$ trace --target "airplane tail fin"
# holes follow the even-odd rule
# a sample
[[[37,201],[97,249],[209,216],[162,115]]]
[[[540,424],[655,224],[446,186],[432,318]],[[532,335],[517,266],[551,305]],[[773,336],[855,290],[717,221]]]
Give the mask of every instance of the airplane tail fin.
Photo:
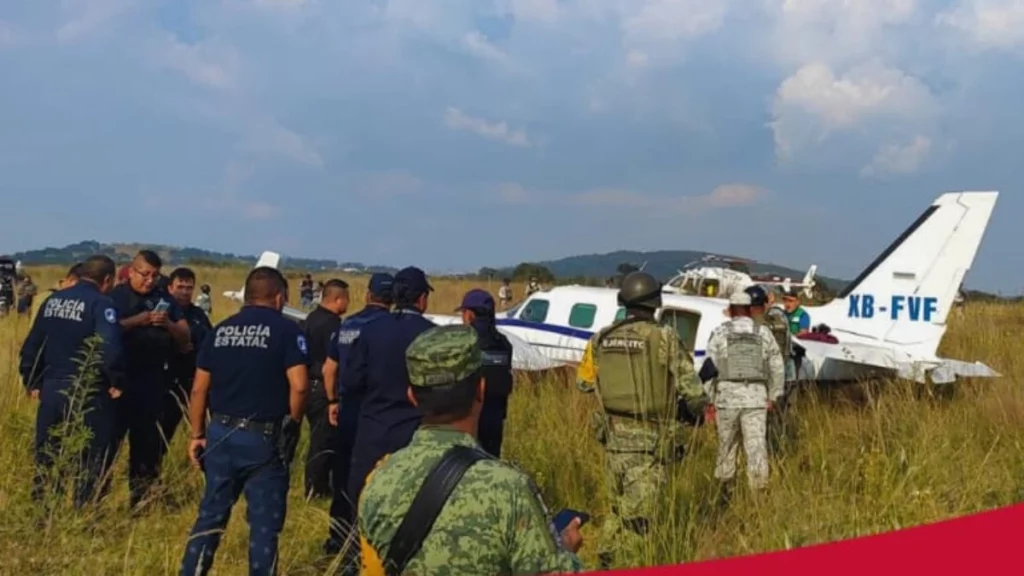
[[[278,268],[280,263],[281,257],[279,254],[271,251],[264,251],[260,256],[253,268],[265,267]],[[224,292],[224,296],[229,298],[238,302],[244,301],[244,283],[239,291],[230,291]]]
[[[810,299],[813,295],[814,281],[817,269],[817,265],[811,265],[809,268],[802,281],[804,296]]]
[[[824,320],[833,330],[915,349],[920,354],[933,357],[945,332],[947,319],[959,289],[972,265],[988,226],[999,192],[950,192],[942,195],[832,302],[811,312],[813,324]]]

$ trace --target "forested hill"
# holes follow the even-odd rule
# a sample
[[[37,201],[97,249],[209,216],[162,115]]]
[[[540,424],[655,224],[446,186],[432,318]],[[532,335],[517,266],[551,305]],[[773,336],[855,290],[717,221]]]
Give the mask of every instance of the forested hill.
[[[711,254],[706,252],[681,250],[649,251],[648,252],[628,251],[620,251],[603,254],[580,255],[538,263],[548,269],[557,277],[608,277],[616,275],[622,265],[644,266],[644,271],[648,272],[660,279],[665,280],[677,274],[678,270],[689,263],[699,260]],[[759,274],[770,274],[800,282],[808,270],[799,270],[773,264],[754,263],[749,265],[752,272]],[[841,289],[849,281],[818,275],[817,280],[825,282],[831,289]],[[723,265],[718,262],[709,265]]]
[[[175,247],[160,245],[121,243],[108,244],[95,241],[84,241],[60,248],[49,247],[12,254],[9,257],[26,265],[70,265],[95,253],[103,253],[113,256],[117,262],[127,262],[141,249],[153,250],[169,265],[196,265],[219,266],[238,265],[253,266],[258,256],[218,252],[189,247]],[[290,268],[306,269],[310,271],[348,269],[363,271],[377,271],[377,267],[367,266],[357,262],[340,262],[335,260],[288,257],[285,264]],[[385,266],[380,269],[391,269]]]
[[[92,254],[101,253],[112,255],[119,263],[129,261],[139,249],[149,249],[158,253],[167,265],[250,266],[255,263],[257,256],[218,252],[198,248],[132,243],[103,243],[89,240],[62,247],[49,247],[12,254],[11,258],[27,265],[70,265]],[[626,265],[640,266],[646,262],[645,270],[665,281],[686,264],[704,257],[709,253],[696,251],[674,250],[649,252],[621,251],[603,254],[581,255],[530,264],[548,269],[552,276],[559,279],[576,279],[580,278],[603,279],[620,273]],[[284,256],[284,267],[314,271],[343,270],[363,272],[380,271],[395,271],[393,267],[352,262]],[[754,272],[774,274],[800,281],[806,272],[772,264],[756,264],[751,266]],[[486,268],[482,270],[498,275],[511,274],[518,268],[514,265],[505,267]],[[824,277],[819,277],[833,289],[845,285],[845,281]]]

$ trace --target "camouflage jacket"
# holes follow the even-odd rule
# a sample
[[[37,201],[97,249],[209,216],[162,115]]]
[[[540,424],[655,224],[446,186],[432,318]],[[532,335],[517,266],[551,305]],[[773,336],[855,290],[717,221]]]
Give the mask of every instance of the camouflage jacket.
[[[706,389],[717,409],[764,408],[769,400],[777,401],[784,391],[785,380],[785,365],[777,343],[770,329],[763,325],[755,324],[751,318],[737,318],[719,325],[712,333],[707,344],[707,355],[717,365],[722,365],[727,353],[726,335],[733,331],[750,333],[756,330],[761,337],[763,357],[768,369],[768,384],[732,382],[720,380],[716,378],[707,383]]]
[[[521,574],[573,573],[582,571],[582,565],[576,556],[562,547],[550,524],[547,510],[532,480],[523,472],[499,460],[485,460],[478,462],[467,471],[442,510],[420,549],[406,567],[406,573],[415,574],[482,576]],[[363,575],[384,574],[371,568],[386,557],[391,540],[422,483],[433,466],[449,448],[457,445],[478,446],[473,436],[447,427],[424,425],[416,431],[410,443],[404,448],[382,459],[368,478],[358,504],[358,526],[363,554]]]

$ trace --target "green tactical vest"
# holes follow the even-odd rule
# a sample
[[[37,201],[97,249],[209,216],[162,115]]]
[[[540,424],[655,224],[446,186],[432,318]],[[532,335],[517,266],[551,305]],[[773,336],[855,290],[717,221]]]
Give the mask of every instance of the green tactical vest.
[[[759,323],[765,325],[772,333],[776,341],[784,359],[790,358],[790,336],[788,320],[784,316],[768,311]]]
[[[676,390],[670,385],[668,366],[659,362],[657,353],[662,337],[659,327],[655,322],[632,318],[620,321],[600,331],[593,349],[593,355],[598,375],[598,390],[604,409],[608,415],[626,417],[648,421],[674,421],[678,407]]]

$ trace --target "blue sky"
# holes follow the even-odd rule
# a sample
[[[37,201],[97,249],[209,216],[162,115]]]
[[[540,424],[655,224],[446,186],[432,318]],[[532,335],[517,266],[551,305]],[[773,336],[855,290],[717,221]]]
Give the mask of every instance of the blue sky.
[[[618,249],[701,249],[733,253],[801,268],[816,262],[822,274],[852,278],[943,190],[997,189],[1003,192],[968,286],[1017,293],[1024,287],[1023,233],[1014,215],[1024,214],[1022,184],[1024,8],[1012,0],[487,0],[63,0],[0,4],[0,193],[9,211],[0,230],[5,252],[84,240],[157,242],[252,254],[271,248],[289,254],[452,271]]]

